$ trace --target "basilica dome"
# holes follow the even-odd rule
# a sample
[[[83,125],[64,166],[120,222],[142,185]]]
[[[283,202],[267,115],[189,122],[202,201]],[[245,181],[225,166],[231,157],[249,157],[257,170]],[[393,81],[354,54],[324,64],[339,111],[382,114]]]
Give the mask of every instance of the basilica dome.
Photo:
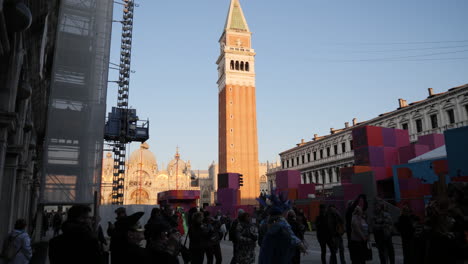
[[[140,148],[132,152],[129,159],[129,165],[134,166],[139,166],[141,162],[143,166],[153,167],[157,169],[157,163],[155,155],[149,150],[149,145],[145,142],[140,145]]]
[[[177,170],[177,174],[186,174],[190,169],[190,164],[180,159],[180,155],[178,151],[177,150],[175,157],[169,163],[167,167],[167,172],[171,175],[175,175]]]

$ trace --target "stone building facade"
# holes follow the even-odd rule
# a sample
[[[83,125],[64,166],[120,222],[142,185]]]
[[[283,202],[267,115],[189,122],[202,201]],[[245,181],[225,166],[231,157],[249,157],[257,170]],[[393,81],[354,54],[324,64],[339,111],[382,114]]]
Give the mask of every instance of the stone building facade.
[[[279,169],[301,170],[301,183],[315,183],[320,185],[317,189],[323,188],[327,189],[340,184],[339,168],[352,166],[354,162],[354,156],[351,132],[354,126],[368,125],[402,129],[408,130],[411,142],[417,141],[418,136],[435,133],[442,133],[448,129],[460,127],[468,125],[468,84],[452,88],[442,93],[434,93],[432,88],[427,89],[429,93],[426,99],[408,104],[406,100],[399,99],[399,106],[396,110],[382,114],[372,119],[359,123],[354,119],[351,126],[345,122],[345,127],[341,129],[330,128],[330,134],[322,136],[315,135],[311,141],[302,140],[296,147],[280,152],[281,168],[270,168],[267,174],[272,175]]]
[[[157,197],[158,193],[170,190],[199,190],[199,186],[194,186],[193,181],[193,173],[191,169],[190,161],[185,161],[181,159],[178,150],[173,158],[169,163],[166,168],[159,168],[155,155],[150,151],[148,143],[142,143],[138,149],[132,152],[126,165],[126,175],[124,185],[124,204],[157,204]],[[103,163],[101,189],[101,204],[111,204],[112,200],[113,157],[111,153],[106,153]]]

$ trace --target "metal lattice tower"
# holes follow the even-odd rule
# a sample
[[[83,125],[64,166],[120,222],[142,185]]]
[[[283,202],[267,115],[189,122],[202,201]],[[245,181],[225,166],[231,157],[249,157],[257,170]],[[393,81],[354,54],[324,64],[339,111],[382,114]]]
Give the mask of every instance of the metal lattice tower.
[[[132,34],[133,30],[133,17],[135,4],[133,0],[124,0],[125,3],[123,11],[122,30],[120,54],[118,89],[117,107],[120,109],[122,118],[120,120],[120,131],[119,140],[114,142],[113,154],[114,154],[113,180],[112,195],[112,204],[123,204],[124,192],[124,187],[126,152],[126,146],[129,141],[127,136],[128,128],[128,118],[129,114],[128,109],[129,87],[130,76]]]

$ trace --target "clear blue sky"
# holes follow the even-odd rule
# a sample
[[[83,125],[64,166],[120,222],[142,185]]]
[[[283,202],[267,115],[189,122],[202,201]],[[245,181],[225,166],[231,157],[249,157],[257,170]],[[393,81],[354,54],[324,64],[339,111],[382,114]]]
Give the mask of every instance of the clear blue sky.
[[[295,146],[303,138],[310,141],[314,133],[321,135],[329,133],[330,127],[340,128],[354,117],[361,121],[398,108],[397,98],[404,98],[410,102],[426,98],[428,86],[434,88],[436,92],[442,92],[452,87],[468,83],[468,21],[466,17],[468,0],[395,0],[391,1],[363,0],[359,1],[339,0],[241,0],[242,7],[253,36],[253,47],[256,51],[257,114],[260,162],[276,160],[280,152]],[[151,123],[149,143],[160,165],[165,164],[173,157],[177,144],[180,148],[182,160],[191,160],[193,169],[206,169],[211,162],[218,160],[218,97],[216,61],[219,54],[218,40],[222,32],[230,0],[174,0],[166,1],[140,0],[135,12],[132,67],[137,72],[131,75],[130,104],[136,108],[140,118],[149,118]],[[118,62],[120,40],[120,24],[114,22],[111,56],[111,62]],[[108,108],[114,105],[117,97],[115,84],[110,84],[108,91]],[[114,18],[121,19],[121,6],[116,5]],[[116,71],[111,71],[109,80],[117,80]],[[138,146],[133,143],[131,151]]]

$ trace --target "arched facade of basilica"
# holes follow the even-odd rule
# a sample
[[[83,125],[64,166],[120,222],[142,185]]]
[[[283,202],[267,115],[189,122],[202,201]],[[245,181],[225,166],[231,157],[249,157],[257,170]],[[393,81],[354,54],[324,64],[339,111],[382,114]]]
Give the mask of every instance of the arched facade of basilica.
[[[148,143],[142,143],[138,149],[132,152],[127,162],[125,180],[124,204],[157,204],[157,193],[169,190],[199,190],[199,187],[192,186],[191,171],[190,161],[186,162],[180,159],[180,155],[178,151],[165,170],[159,170],[155,155],[150,151]],[[113,158],[111,153],[107,153],[103,162],[103,169],[101,191],[101,204],[110,204],[112,201],[112,174]]]

